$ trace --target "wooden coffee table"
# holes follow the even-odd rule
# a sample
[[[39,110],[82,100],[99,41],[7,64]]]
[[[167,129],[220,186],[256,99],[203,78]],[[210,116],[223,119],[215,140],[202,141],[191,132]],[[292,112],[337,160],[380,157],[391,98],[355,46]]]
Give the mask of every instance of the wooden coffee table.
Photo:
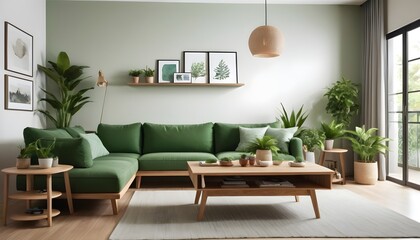
[[[188,162],[188,167],[189,175],[196,191],[195,204],[198,204],[201,196],[201,201],[197,218],[198,221],[203,220],[207,198],[210,196],[295,196],[298,202],[298,196],[310,196],[314,210],[316,218],[320,218],[320,214],[315,191],[318,189],[331,189],[332,185],[332,178],[334,171],[314,163],[306,163],[306,167],[289,167],[288,162],[284,162],[279,166],[273,166],[265,167],[253,166],[241,167],[237,161],[234,161],[233,167],[213,166],[200,166],[198,162]],[[279,177],[291,183],[293,187],[275,186],[262,186],[258,183],[267,178],[277,178]],[[246,183],[247,186],[239,186],[222,185],[225,178],[240,176]]]

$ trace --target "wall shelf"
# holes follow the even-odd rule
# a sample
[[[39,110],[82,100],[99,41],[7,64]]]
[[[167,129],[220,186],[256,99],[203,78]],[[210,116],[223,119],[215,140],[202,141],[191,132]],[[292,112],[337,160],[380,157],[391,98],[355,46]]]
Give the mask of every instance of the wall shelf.
[[[217,84],[211,83],[213,84],[205,83],[128,83],[129,86],[138,87],[177,87],[181,86],[198,87],[240,87],[245,85],[243,83],[231,84],[224,84],[226,83],[221,84]]]

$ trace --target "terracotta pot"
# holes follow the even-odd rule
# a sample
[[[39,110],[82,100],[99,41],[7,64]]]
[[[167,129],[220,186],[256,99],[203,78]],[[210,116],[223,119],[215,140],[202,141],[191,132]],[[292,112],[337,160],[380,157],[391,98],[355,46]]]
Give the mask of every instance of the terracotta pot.
[[[52,167],[53,159],[54,158],[38,158],[39,166],[41,168],[50,168]]]
[[[133,83],[137,83],[135,84],[139,83],[140,77],[136,76],[138,77],[134,76],[132,78]]]
[[[329,150],[333,149],[334,139],[327,139],[326,141],[325,139],[325,145],[324,143],[325,147],[325,150]]]
[[[356,162],[358,161],[354,162],[354,178],[355,182],[361,184],[372,185],[376,184],[378,177],[378,167],[377,162],[372,163]]]
[[[16,158],[16,168],[21,169],[25,169],[30,167],[30,165],[31,159],[29,158]]]
[[[233,163],[230,161],[219,161],[219,165],[222,166],[233,166]]]
[[[255,165],[255,157],[249,157],[248,162],[249,160],[249,165],[251,166]]]
[[[258,166],[260,164],[259,161],[271,161],[272,163],[272,154],[271,150],[260,150],[260,149],[256,151],[256,161]]]
[[[153,83],[154,81],[154,77],[153,76],[151,77],[145,77],[146,84],[147,83]]]
[[[239,162],[242,167],[246,167],[248,163],[248,159],[239,159]]]

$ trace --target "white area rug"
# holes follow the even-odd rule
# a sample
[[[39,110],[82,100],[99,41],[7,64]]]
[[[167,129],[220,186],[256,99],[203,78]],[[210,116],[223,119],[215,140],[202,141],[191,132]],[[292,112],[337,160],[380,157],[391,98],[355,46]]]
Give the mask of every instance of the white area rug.
[[[382,237],[387,238],[420,237],[420,223],[412,220],[395,212],[377,205],[347,190],[329,190],[317,192],[321,218],[316,220],[309,196],[300,197],[300,202],[295,202],[293,197],[208,197],[204,220],[200,222],[196,221],[198,206],[193,204],[195,192],[178,190],[176,191],[137,191],[133,196],[125,214],[110,236],[111,240],[164,239],[192,239],[217,238],[314,237]]]

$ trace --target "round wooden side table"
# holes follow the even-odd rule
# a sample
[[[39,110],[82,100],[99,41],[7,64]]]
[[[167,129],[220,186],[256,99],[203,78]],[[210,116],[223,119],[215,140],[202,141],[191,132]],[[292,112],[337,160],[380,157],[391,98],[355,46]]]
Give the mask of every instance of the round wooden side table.
[[[343,149],[335,148],[337,149],[326,150],[322,150],[321,152],[319,165],[323,165],[324,163],[327,152],[329,154],[338,154],[340,159],[341,171],[341,173],[342,177],[338,179],[333,179],[334,184],[335,183],[340,182],[343,184],[346,184],[345,167],[345,158],[344,156],[347,151],[348,153],[348,150],[347,149]]]
[[[29,214],[24,212],[19,214],[14,214],[9,217],[12,219],[18,221],[30,221],[34,220],[47,219],[48,226],[52,226],[52,218],[60,214],[60,210],[52,209],[52,199],[61,196],[63,193],[56,191],[52,191],[52,174],[63,173],[64,175],[65,186],[66,192],[66,196],[70,214],[73,214],[73,204],[68,171],[74,167],[70,165],[58,165],[58,166],[45,169],[40,168],[37,166],[32,166],[27,169],[18,169],[15,167],[6,168],[1,170],[4,174],[4,205],[3,209],[4,217],[3,215],[4,225],[7,225],[7,219],[8,201],[9,199],[22,200],[27,200],[27,208],[30,208],[30,200],[47,200],[47,209],[41,214]],[[16,193],[9,195],[9,175],[26,175],[26,191]],[[46,175],[46,192],[32,191],[33,177],[35,175]]]

